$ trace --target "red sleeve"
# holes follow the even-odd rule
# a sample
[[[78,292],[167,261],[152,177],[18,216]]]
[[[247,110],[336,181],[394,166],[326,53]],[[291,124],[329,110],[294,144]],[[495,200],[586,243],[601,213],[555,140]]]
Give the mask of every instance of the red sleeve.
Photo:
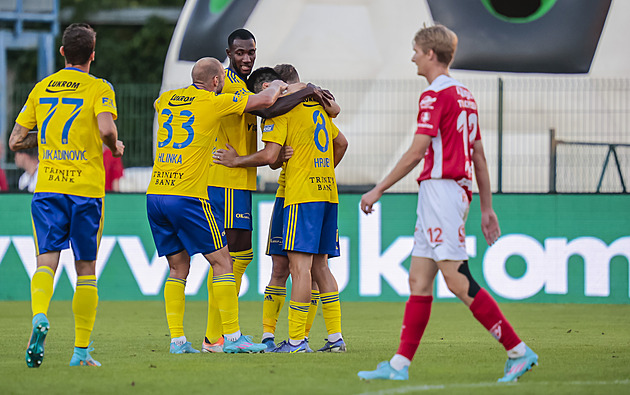
[[[122,177],[124,173],[124,169],[122,161],[123,160],[119,157],[112,157],[111,170],[112,176],[113,181]]]
[[[6,175],[3,169],[0,169],[0,191],[7,191],[8,189],[8,183],[6,177]]]
[[[443,106],[438,101],[438,94],[433,91],[426,91],[421,95],[419,105],[419,111],[418,113],[416,134],[424,134],[432,137],[436,137],[439,129],[439,124]]]

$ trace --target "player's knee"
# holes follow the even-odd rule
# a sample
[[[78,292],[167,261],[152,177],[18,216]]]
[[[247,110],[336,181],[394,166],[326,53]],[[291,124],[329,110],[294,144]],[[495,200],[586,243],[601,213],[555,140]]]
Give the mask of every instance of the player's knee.
[[[286,283],[287,280],[289,276],[289,267],[288,262],[284,263],[277,263],[274,261],[272,269],[272,273],[271,277],[274,282],[282,282]]]
[[[410,292],[414,295],[432,295],[433,291],[433,281],[428,281],[414,277],[415,276],[410,276],[409,279]]]
[[[468,266],[468,261],[466,260],[458,267],[458,272],[467,277],[468,283],[467,295],[473,299],[479,291],[480,287],[477,282],[473,279]]]

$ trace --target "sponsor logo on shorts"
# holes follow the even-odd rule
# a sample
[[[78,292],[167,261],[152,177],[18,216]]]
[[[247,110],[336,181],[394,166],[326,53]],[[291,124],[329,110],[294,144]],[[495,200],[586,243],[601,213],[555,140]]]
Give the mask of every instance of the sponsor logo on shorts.
[[[281,237],[272,237],[270,241],[271,244],[282,244],[283,242],[283,238]]]
[[[263,129],[263,133],[268,132],[274,131],[273,130],[275,125],[273,124],[271,125],[265,125]]]

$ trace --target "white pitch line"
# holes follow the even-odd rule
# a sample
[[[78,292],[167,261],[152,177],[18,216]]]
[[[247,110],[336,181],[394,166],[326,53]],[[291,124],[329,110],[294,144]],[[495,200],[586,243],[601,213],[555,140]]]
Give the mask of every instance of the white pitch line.
[[[494,382],[484,382],[480,383],[445,384],[413,386],[402,387],[383,390],[372,392],[364,392],[359,395],[379,395],[402,394],[425,391],[438,390],[443,390],[467,388],[498,387],[509,385],[519,385],[515,383],[507,383],[503,384]],[[574,381],[564,382],[560,381],[554,382],[531,382],[531,384],[540,385],[549,385],[553,384],[574,385],[580,386],[587,385],[626,385],[630,384],[630,379],[624,379],[626,380],[602,381]]]

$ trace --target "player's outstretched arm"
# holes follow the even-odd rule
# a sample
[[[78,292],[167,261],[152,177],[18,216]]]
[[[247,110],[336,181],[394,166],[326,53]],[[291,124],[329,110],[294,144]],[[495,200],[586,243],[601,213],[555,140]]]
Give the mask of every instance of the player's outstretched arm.
[[[381,197],[384,192],[414,169],[423,158],[427,149],[431,142],[431,137],[423,134],[415,134],[411,145],[388,175],[371,190],[362,196],[360,204],[360,208],[364,213],[368,214],[373,211],[372,207]]]
[[[287,89],[288,85],[284,82],[280,80],[276,80],[271,83],[267,89],[265,89],[259,93],[253,95],[249,95],[247,104],[243,112],[250,112],[254,110],[258,110],[262,109],[267,108],[273,105],[280,96],[283,91]]]
[[[12,151],[22,150],[38,146],[37,145],[37,133],[28,133],[31,131],[29,129],[23,126],[16,123],[13,129],[9,139],[9,146]]]
[[[500,237],[501,233],[497,216],[492,207],[492,195],[489,174],[483,146],[480,139],[474,142],[472,159],[474,166],[479,193],[480,204],[482,215],[482,231],[488,244],[491,245]]]
[[[120,157],[123,155],[125,146],[121,141],[117,139],[118,135],[116,125],[114,121],[112,113],[106,112],[102,112],[97,115],[97,121],[102,141],[111,151],[113,157]]]
[[[213,163],[220,164],[229,167],[255,167],[268,165],[274,163],[278,157],[282,146],[279,144],[268,141],[263,149],[253,154],[243,156],[239,156],[235,149],[231,145],[227,144],[227,149],[218,149],[213,155]]]
[[[337,166],[344,156],[348,146],[348,142],[343,133],[339,132],[339,133],[335,139],[333,139],[333,147],[334,163],[334,167],[338,167]]]

